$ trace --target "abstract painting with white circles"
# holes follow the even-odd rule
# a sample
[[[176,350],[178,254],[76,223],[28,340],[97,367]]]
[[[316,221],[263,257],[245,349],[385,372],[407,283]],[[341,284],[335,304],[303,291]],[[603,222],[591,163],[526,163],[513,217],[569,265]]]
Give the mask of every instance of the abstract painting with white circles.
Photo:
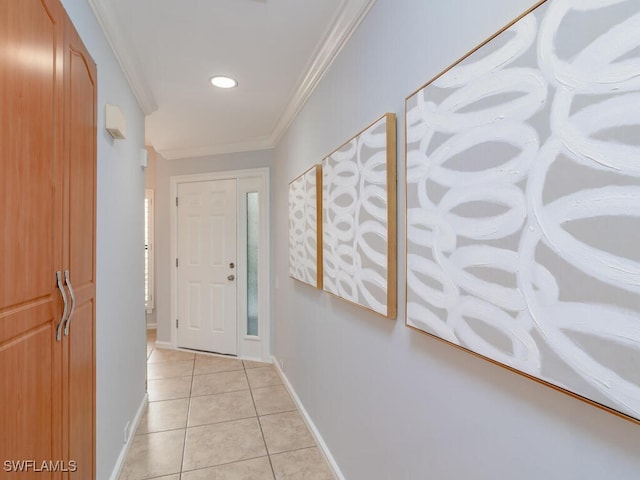
[[[623,416],[640,419],[640,0],[546,0],[406,99],[407,277],[406,325],[428,333]]]
[[[289,273],[290,277],[315,287],[322,288],[321,268],[322,264],[322,253],[319,244],[321,226],[320,217],[321,209],[320,205],[321,197],[321,167],[317,164],[298,177],[289,184]]]
[[[396,114],[386,114],[325,158],[322,163],[323,183],[322,193],[323,217],[322,221],[323,237],[323,289],[328,292],[388,318],[395,318],[397,310],[396,279]]]

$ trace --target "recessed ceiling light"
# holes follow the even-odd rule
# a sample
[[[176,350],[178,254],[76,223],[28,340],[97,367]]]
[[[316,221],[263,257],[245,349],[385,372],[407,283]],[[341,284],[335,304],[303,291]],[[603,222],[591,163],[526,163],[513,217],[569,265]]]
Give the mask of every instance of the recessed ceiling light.
[[[222,88],[232,88],[237,86],[238,82],[234,79],[230,77],[224,76],[213,76],[210,80],[211,84],[217,87]]]

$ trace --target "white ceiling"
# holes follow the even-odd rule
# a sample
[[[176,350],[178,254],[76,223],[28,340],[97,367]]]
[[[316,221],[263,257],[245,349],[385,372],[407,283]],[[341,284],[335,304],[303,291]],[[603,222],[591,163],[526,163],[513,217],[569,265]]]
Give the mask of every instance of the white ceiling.
[[[375,0],[88,0],[107,36],[145,114],[147,141],[167,159],[175,159],[273,147],[353,31]],[[215,74],[230,75],[240,83],[236,89],[224,90],[212,87],[208,79]]]

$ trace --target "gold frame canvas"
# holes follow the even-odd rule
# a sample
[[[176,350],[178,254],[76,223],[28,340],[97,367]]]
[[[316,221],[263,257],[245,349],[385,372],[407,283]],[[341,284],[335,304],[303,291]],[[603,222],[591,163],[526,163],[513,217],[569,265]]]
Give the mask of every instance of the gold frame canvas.
[[[358,133],[323,159],[323,216],[323,289],[329,293],[387,318],[395,319],[397,314],[397,264],[396,173],[396,116],[392,113],[387,113]]]
[[[632,22],[640,18],[640,3],[626,2],[605,8],[592,2],[573,11],[571,2],[541,1],[408,97],[405,102],[406,242],[406,325],[501,366],[637,423],[640,418],[640,263],[637,256],[640,193],[639,150],[630,127],[640,124],[637,105],[640,99],[639,38]]]
[[[322,223],[321,219],[322,205],[322,170],[320,165],[315,165],[289,183],[289,276],[294,279],[322,290]]]

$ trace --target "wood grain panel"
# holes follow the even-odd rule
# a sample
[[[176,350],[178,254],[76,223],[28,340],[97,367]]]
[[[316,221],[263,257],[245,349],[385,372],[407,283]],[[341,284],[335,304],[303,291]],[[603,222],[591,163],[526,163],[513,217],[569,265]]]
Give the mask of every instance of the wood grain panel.
[[[94,396],[95,387],[94,380],[94,350],[93,346],[94,326],[94,304],[89,300],[75,310],[73,317],[69,335],[65,340],[66,348],[65,355],[66,373],[68,388],[67,392],[68,398],[67,409],[69,436],[69,458],[77,461],[77,471],[73,473],[72,478],[85,479],[93,479],[94,463],[94,449],[93,438],[95,431],[93,407],[95,401]]]
[[[75,310],[69,324],[69,335],[64,338],[64,370],[63,383],[65,387],[63,399],[65,407],[63,422],[68,427],[64,437],[66,455],[77,462],[77,470],[70,477],[84,480],[95,479],[95,278],[96,144],[97,140],[96,123],[96,66],[72,25],[68,22],[66,28],[65,61],[65,174],[65,212],[63,241],[65,246],[63,260],[70,273],[70,281],[75,294]]]
[[[61,460],[61,349],[55,338],[55,328],[62,314],[60,295],[56,287],[55,272],[61,269],[62,178],[61,157],[62,142],[63,48],[64,11],[58,1],[38,0],[3,0],[0,4],[0,169],[0,251],[2,258],[0,265],[0,407],[0,459],[18,462],[27,460],[54,461]],[[58,479],[61,474],[49,472],[35,473],[33,467],[20,473],[11,473],[12,478]]]
[[[5,253],[0,264],[0,310],[46,297],[52,293],[57,252],[54,237],[60,221],[60,192],[55,186],[58,180],[61,142],[60,132],[62,79],[57,70],[59,58],[57,53],[62,41],[62,26],[57,23],[56,16],[61,13],[53,7],[51,12],[41,2],[12,0],[0,2],[0,51],[4,52],[0,57],[0,144],[2,151],[0,183],[0,205],[2,216],[2,229],[0,235],[0,251]]]
[[[96,67],[71,24],[69,23],[69,43],[67,53],[68,76],[67,81],[67,100],[66,157],[68,172],[68,196],[65,200],[68,210],[68,222],[65,222],[68,249],[64,259],[72,273],[73,284],[78,288],[83,285],[95,283],[95,264],[94,260],[95,242],[96,143]]]
[[[59,411],[59,390],[56,385],[60,376],[59,348],[51,340],[55,335],[52,323],[47,323],[13,340],[0,345],[0,364],[5,374],[0,377],[0,400],[2,407],[0,411],[0,456],[4,473],[5,461],[16,462],[15,472],[11,472],[11,478],[27,478],[50,479],[54,478],[52,472],[35,472],[35,466],[23,465],[24,471],[20,472],[19,462],[33,459],[40,468],[42,463],[59,459],[59,423],[56,418]]]

